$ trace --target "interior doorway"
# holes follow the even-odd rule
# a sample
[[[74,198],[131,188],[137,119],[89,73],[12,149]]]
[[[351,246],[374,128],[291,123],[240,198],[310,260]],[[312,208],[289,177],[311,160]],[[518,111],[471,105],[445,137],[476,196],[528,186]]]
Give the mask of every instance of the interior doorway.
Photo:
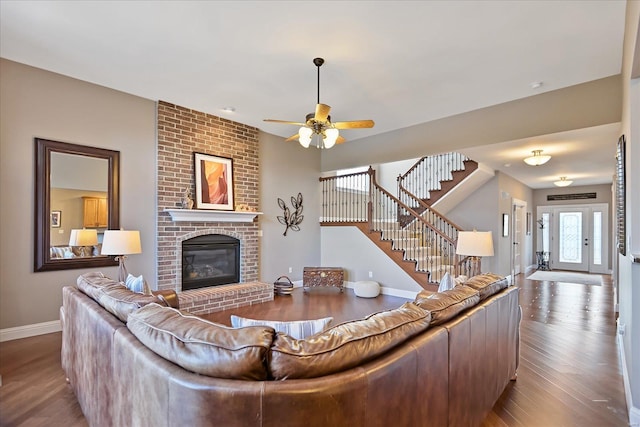
[[[537,212],[537,216],[540,226],[538,232],[537,251],[548,253],[550,268],[556,269],[605,274],[609,272],[608,241],[609,243],[608,210],[608,204],[588,204],[586,205],[551,206],[539,206]]]
[[[511,243],[511,273],[513,278],[522,272],[526,270],[526,265],[524,265],[525,258],[523,255],[527,252],[524,243],[524,239],[526,223],[526,209],[527,205],[525,201],[513,199],[512,204],[512,213],[511,228],[512,232]]]

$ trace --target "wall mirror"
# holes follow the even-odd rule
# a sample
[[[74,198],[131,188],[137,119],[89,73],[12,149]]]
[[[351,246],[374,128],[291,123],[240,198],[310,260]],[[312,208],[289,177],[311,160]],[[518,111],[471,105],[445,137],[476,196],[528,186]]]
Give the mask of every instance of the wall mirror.
[[[36,138],[35,181],[35,241],[34,272],[43,271],[88,268],[117,265],[113,257],[100,255],[100,251],[103,233],[107,229],[119,229],[119,152],[110,150]]]

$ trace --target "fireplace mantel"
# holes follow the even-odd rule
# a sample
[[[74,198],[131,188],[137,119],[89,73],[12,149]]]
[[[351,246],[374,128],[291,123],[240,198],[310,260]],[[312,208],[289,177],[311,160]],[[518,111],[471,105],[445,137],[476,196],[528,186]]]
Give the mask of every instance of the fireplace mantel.
[[[256,216],[264,214],[261,212],[234,211],[197,210],[199,209],[165,209],[164,211],[170,213],[173,222],[182,222],[186,221],[193,222],[252,222]]]

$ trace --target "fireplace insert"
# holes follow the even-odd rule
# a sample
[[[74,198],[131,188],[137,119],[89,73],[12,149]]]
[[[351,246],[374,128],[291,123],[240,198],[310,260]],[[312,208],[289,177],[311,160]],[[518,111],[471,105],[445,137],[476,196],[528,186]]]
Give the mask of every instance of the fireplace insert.
[[[234,237],[217,234],[210,234],[196,237],[182,242],[182,290],[196,289],[205,287],[236,283],[240,282],[240,241]]]

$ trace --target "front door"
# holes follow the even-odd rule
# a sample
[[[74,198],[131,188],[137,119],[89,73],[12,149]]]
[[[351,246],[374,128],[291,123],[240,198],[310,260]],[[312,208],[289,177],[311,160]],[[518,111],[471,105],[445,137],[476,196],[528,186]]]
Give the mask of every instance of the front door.
[[[542,206],[538,208],[538,216],[542,224],[538,235],[538,250],[550,253],[551,269],[582,271],[605,274],[609,272],[608,242],[609,238],[608,219],[608,204],[590,204],[588,205],[564,206],[553,207],[549,206]]]
[[[584,208],[566,208],[556,210],[553,235],[555,238],[552,253],[554,268],[565,270],[582,271],[588,271],[589,267],[588,247],[589,243],[588,209]]]

